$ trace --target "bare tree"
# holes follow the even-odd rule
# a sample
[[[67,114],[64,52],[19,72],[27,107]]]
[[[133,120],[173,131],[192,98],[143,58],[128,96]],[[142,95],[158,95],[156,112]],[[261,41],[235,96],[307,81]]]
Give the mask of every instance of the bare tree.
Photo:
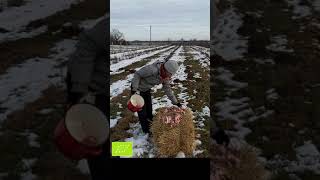
[[[112,29],[111,33],[110,34],[110,43],[113,44],[119,44],[125,42],[124,34],[117,29]]]

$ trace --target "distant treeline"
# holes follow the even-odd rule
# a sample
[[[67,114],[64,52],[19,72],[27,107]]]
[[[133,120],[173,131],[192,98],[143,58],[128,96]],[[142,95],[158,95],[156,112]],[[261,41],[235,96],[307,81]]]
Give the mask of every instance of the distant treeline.
[[[128,44],[131,45],[150,45],[148,44],[155,45],[163,45],[167,44],[178,45],[193,45],[205,47],[209,48],[210,46],[210,41],[202,40],[180,40],[178,41],[146,41],[128,41]]]

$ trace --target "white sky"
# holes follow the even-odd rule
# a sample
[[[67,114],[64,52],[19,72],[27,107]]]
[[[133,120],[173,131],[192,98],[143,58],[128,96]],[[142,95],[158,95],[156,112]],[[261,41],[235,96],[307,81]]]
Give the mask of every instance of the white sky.
[[[110,27],[111,29],[115,28],[124,33],[126,40],[132,41],[133,40],[149,40],[149,27],[152,26],[152,40],[166,40],[169,38],[172,40],[178,40],[182,38],[186,40],[197,38],[199,40],[210,40],[210,0],[110,0],[110,6],[111,15],[110,18]]]

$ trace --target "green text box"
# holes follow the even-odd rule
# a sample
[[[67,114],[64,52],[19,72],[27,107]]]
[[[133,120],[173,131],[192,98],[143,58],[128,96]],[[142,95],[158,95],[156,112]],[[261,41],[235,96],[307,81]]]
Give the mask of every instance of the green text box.
[[[132,157],[133,151],[133,143],[131,142],[112,142],[112,156],[119,156]]]

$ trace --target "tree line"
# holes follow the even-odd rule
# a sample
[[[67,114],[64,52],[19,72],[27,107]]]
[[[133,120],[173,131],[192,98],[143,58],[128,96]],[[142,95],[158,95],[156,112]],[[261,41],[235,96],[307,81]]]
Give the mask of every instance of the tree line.
[[[125,39],[124,34],[117,29],[112,29],[110,32],[110,44],[113,45],[127,45],[128,43]]]

